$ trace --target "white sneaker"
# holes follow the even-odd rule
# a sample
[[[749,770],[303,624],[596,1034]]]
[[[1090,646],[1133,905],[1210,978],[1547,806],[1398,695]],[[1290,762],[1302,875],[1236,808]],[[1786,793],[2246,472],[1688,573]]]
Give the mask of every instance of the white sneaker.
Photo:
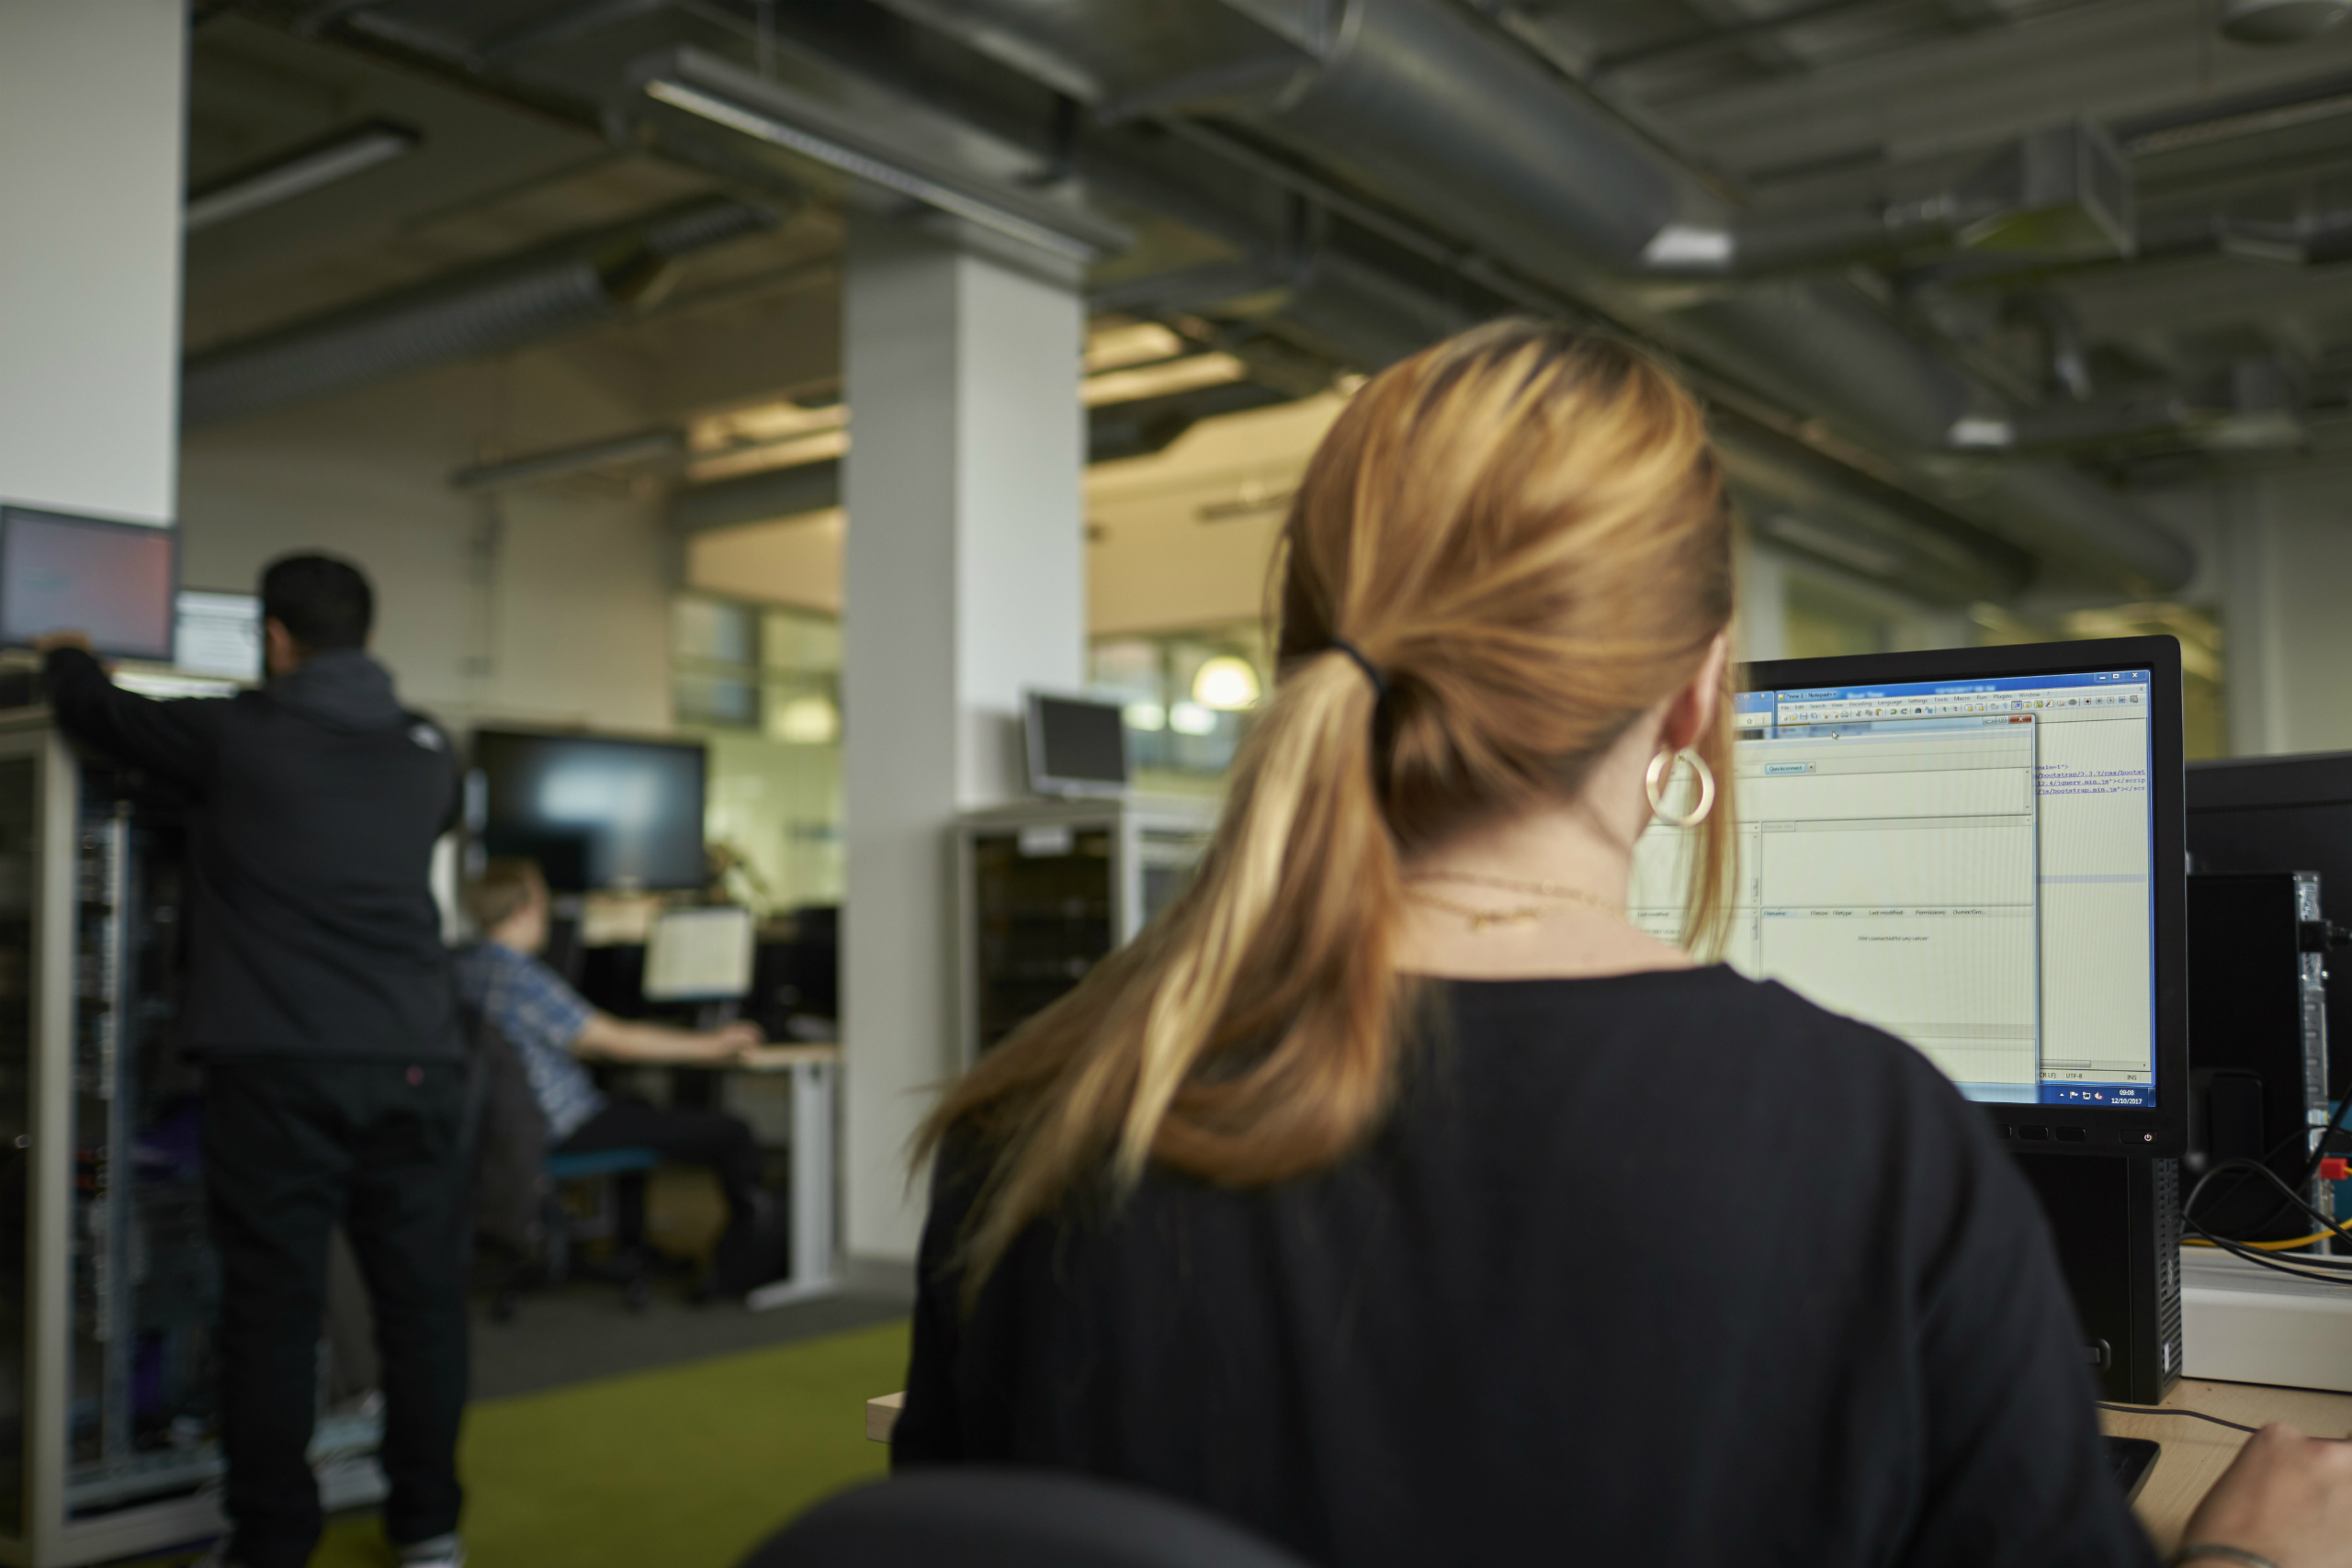
[[[453,1532],[432,1540],[396,1548],[396,1557],[401,1568],[464,1568],[466,1557],[460,1538]]]

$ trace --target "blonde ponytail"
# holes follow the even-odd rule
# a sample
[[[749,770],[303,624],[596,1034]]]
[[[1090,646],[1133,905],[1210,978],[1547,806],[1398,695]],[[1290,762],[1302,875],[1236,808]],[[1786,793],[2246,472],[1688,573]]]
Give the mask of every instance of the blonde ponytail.
[[[1624,346],[1531,321],[1495,322],[1392,367],[1359,392],[1312,459],[1285,528],[1281,612],[1282,677],[1235,765],[1229,806],[1193,886],[1150,929],[990,1053],[950,1091],[918,1139],[919,1160],[954,1131],[972,1138],[985,1167],[964,1248],[972,1292],[1023,1229],[1099,1174],[1115,1198],[1155,1163],[1225,1185],[1259,1186],[1329,1168],[1378,1126],[1396,1091],[1408,981],[1394,970],[1402,855],[1470,822],[1574,793],[1589,766],[1640,714],[1690,680],[1731,615],[1731,526],[1696,405],[1663,371]],[[1693,934],[1718,920],[1732,815],[1727,798],[1694,838]],[[1728,782],[1727,717],[1697,748]]]

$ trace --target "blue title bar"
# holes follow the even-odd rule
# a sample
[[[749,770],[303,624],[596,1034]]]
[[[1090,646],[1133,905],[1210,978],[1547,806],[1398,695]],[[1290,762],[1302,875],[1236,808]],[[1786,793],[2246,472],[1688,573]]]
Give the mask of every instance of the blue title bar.
[[[1908,683],[1889,685],[1808,689],[1782,689],[1776,692],[1741,693],[1738,711],[1766,711],[1775,696],[1781,702],[1827,701],[1951,696],[2068,688],[2109,688],[2147,684],[2151,678],[2149,671],[2136,671],[2019,676],[1972,682]],[[1750,698],[1762,699],[1762,705],[1748,706]]]

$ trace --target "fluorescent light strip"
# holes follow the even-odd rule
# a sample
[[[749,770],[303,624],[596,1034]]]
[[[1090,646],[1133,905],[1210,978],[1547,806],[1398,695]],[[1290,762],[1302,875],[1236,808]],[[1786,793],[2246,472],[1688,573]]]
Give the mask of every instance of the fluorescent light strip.
[[[418,140],[412,134],[381,126],[369,129],[187,201],[184,215],[184,229],[191,233],[341,180],[411,152]]]
[[[658,100],[801,155],[871,184],[1033,245],[1082,263],[1094,259],[1096,247],[991,204],[740,105],[667,78],[656,78],[646,83],[644,92]]]

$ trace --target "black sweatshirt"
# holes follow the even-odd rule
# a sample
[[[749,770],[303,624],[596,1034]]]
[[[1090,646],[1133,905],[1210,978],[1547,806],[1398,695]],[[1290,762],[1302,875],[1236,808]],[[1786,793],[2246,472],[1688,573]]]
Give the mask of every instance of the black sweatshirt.
[[[1356,1568],[1565,1562],[1701,1568],[2149,1565],[2154,1555],[2106,1469],[2076,1327],[2037,1204],[1978,1112],[1907,1045],[1719,968],[1593,979],[1447,984],[1444,1040],[1415,1049],[1399,1109],[1368,1149],[1327,1173],[1265,1190],[1225,1190],[1155,1170],[1124,1208],[1032,1225],[963,1316],[949,1251],[970,1201],[969,1156],[951,1148],[934,1187],[905,1404],[893,1463],[1027,1463],[1088,1472],[1158,1487],[1240,1520],[1317,1562]]]
[[[48,694],[62,728],[98,752],[180,784],[193,798],[190,979],[182,1024],[182,1045],[195,1056],[293,1055],[413,1062],[459,1055],[452,989],[428,873],[435,841],[457,818],[460,783],[448,738],[435,725],[401,708],[389,672],[361,650],[325,652],[259,690],[223,699],[158,702],[114,687],[96,660],[75,649],[55,649],[46,660]]]

